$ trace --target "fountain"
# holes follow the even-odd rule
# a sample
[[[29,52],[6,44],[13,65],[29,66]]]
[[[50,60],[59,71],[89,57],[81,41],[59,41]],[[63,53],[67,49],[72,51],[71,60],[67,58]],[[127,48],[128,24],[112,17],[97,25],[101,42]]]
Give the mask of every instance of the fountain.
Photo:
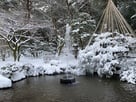
[[[67,65],[68,66],[72,58],[73,60],[74,58],[75,57],[71,54],[72,52],[71,53],[72,49],[70,38],[71,27],[68,23],[66,26],[65,40],[64,38],[65,42],[65,45],[63,50],[63,54],[61,55],[61,59],[62,58],[66,61]],[[65,76],[60,79],[60,83],[65,84],[71,84],[75,82],[75,77],[71,75],[68,75],[68,72]]]
[[[74,81],[76,81],[74,76],[66,74],[65,76],[60,79],[60,83],[63,84],[71,84],[76,82]]]
[[[67,60],[67,63],[69,63],[70,61],[68,61],[68,60],[74,59],[74,56],[72,55],[72,45],[70,39],[71,26],[68,24],[66,25],[66,32],[65,31],[64,46],[62,50],[62,54],[60,54],[59,59],[64,61],[64,60]],[[64,59],[64,60],[63,60]]]

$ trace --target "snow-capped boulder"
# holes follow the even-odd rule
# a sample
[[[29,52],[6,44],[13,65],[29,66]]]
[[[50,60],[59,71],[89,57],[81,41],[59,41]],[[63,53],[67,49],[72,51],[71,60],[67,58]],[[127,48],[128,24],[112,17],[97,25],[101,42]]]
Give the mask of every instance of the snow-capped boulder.
[[[12,83],[10,79],[7,78],[2,75],[0,75],[0,89],[12,87]]]
[[[12,74],[10,78],[13,82],[21,80],[26,78],[25,72],[23,71],[17,71],[13,73]]]

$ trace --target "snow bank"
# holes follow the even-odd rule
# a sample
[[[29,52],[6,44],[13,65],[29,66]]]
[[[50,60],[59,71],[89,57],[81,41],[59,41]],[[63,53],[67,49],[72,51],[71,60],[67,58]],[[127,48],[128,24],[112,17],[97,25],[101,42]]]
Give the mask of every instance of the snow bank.
[[[129,65],[126,71],[125,68],[127,66],[122,67],[123,64],[127,62],[130,57],[133,60],[130,62],[134,61],[134,58],[132,57],[136,57],[136,38],[133,38],[129,36],[125,36],[122,34],[116,33],[112,33],[106,32],[108,33],[104,33],[97,35],[98,34],[94,34],[93,44],[87,47],[86,48],[86,49],[80,51],[79,56],[79,69],[76,69],[78,70],[74,72],[76,73],[84,75],[88,73],[90,74],[94,74],[95,72],[101,77],[111,77],[115,74],[120,74],[121,79],[122,81],[126,81],[132,83],[136,83],[136,73],[134,70],[136,67],[136,62],[133,67],[132,69]],[[123,60],[125,57],[126,61],[124,63]]]
[[[0,74],[1,74],[6,77],[10,79],[14,82],[21,80],[27,77],[33,76],[46,75],[51,75],[65,73],[72,73],[73,69],[76,68],[77,64],[77,60],[73,59],[72,59],[69,61],[66,60],[62,58],[63,60],[63,61],[59,59],[55,60],[51,60],[47,63],[44,62],[43,59],[32,59],[34,60],[27,58],[22,58],[24,59],[19,62],[12,62],[10,58],[10,61],[2,62],[1,61],[0,70]]]
[[[4,88],[8,88],[12,86],[11,80],[1,75],[0,76],[0,89]]]

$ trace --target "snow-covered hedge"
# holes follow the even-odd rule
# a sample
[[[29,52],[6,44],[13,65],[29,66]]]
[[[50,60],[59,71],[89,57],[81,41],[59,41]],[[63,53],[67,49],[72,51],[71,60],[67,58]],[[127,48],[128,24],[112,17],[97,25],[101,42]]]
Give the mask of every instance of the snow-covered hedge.
[[[81,67],[77,70],[81,72],[78,74],[87,74],[85,73],[93,74],[96,72],[100,77],[107,76],[105,77],[110,77],[114,75],[115,74],[119,74],[121,78],[121,80],[126,81],[133,83],[136,83],[136,63],[134,62],[136,55],[136,38],[133,38],[129,36],[125,36],[122,34],[116,33],[112,33],[106,32],[108,33],[97,34],[92,35],[94,36],[93,43],[89,46],[85,48],[86,49],[80,51],[79,56],[79,67]],[[125,63],[126,65],[129,59],[131,59],[131,63],[134,63],[132,68],[132,66],[125,68],[127,67],[122,65]],[[125,62],[123,62],[124,60],[122,59],[126,59]]]

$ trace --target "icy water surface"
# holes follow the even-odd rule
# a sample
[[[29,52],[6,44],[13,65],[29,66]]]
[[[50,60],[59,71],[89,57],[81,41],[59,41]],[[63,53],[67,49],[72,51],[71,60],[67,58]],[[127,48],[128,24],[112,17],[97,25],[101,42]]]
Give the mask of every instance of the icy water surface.
[[[108,80],[96,78],[85,77],[77,77],[75,78],[79,81],[75,84],[71,85],[63,85],[59,83],[59,79],[63,76],[57,75],[59,76],[52,76],[32,77],[13,84],[13,88],[5,90],[0,90],[0,102],[136,102],[136,85],[133,85],[125,83],[120,82],[117,80]]]

